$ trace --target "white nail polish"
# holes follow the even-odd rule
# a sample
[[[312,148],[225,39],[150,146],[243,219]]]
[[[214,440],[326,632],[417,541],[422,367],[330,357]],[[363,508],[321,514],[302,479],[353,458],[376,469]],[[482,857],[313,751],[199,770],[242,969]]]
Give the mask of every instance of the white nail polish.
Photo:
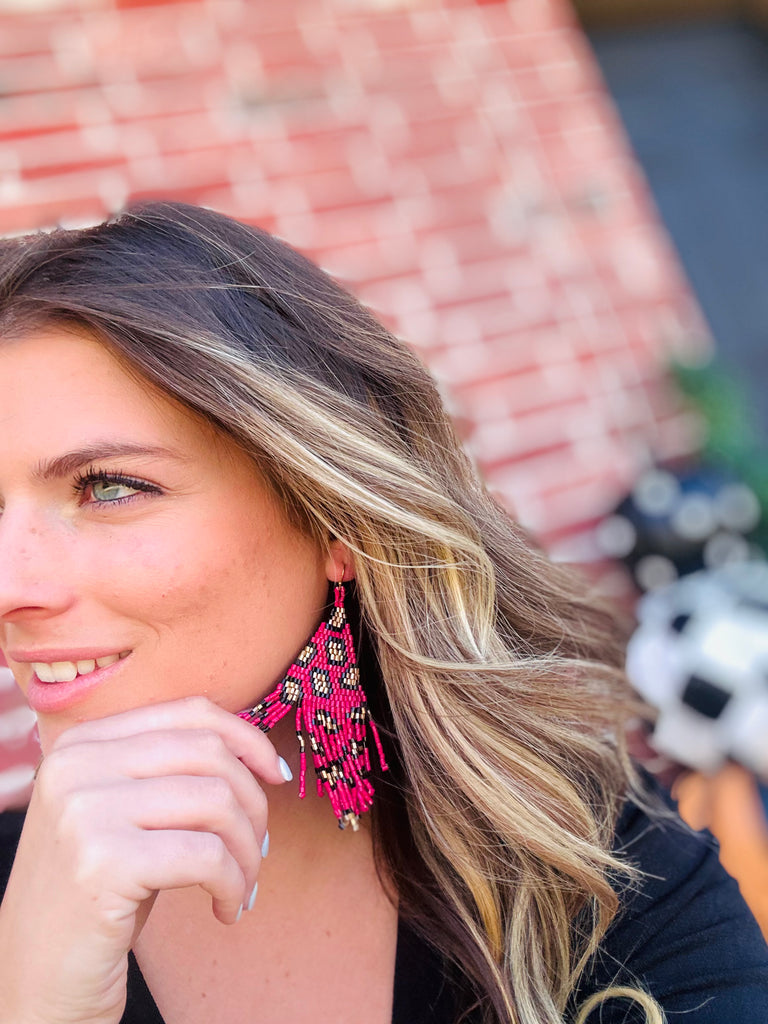
[[[279,765],[280,771],[283,777],[287,781],[291,781],[293,778],[293,774],[289,766],[285,760],[281,756],[279,759]]]
[[[266,857],[269,851],[270,840],[269,839],[269,832],[266,830],[261,850],[261,855],[262,859]]]
[[[253,889],[248,901],[247,906],[247,910],[250,911],[252,910],[256,897],[258,889],[258,881],[254,885]]]
[[[235,923],[239,922],[240,919],[242,915],[243,909],[243,904],[241,904],[239,908],[236,916]]]

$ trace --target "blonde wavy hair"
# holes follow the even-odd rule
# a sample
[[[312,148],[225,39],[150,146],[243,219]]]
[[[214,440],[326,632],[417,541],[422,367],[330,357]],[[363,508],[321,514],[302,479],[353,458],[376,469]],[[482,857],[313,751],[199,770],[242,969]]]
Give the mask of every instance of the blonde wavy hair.
[[[6,337],[52,323],[90,329],[131,369],[236,439],[271,483],[294,520],[321,543],[340,537],[355,554],[356,592],[370,704],[384,727],[392,773],[379,779],[372,823],[378,867],[404,917],[454,966],[465,996],[464,1012],[478,1010],[485,1024],[555,1024],[564,1020],[578,980],[618,908],[617,889],[634,881],[633,870],[611,851],[618,811],[636,781],[623,742],[628,715],[634,711],[622,671],[623,639],[611,615],[585,593],[584,582],[548,561],[490,498],[458,443],[432,380],[413,354],[318,268],[275,238],[210,211],[179,204],[155,203],[134,208],[97,227],[11,239],[0,245],[0,328]],[[637,989],[614,989],[585,1004],[573,1019],[586,1022],[594,1003],[612,995],[635,999],[651,1024],[664,1019],[654,1001]]]

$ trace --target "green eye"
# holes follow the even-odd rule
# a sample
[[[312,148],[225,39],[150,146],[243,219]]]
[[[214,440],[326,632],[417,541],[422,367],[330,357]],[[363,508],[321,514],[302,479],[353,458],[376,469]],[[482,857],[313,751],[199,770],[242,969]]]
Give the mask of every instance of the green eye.
[[[119,471],[108,471],[91,467],[85,472],[77,475],[74,481],[74,490],[80,504],[95,506],[119,505],[131,502],[143,495],[154,495],[162,493],[158,486],[140,478],[135,478]]]
[[[130,503],[143,496],[162,495],[162,489],[155,483],[122,473],[118,470],[110,471],[96,468],[91,466],[83,473],[78,473],[74,481],[75,493],[81,505],[94,507],[110,505],[116,506]]]
[[[93,499],[98,502],[112,502],[127,498],[136,493],[136,488],[131,487],[123,483],[112,481],[100,480],[93,482],[91,486]]]

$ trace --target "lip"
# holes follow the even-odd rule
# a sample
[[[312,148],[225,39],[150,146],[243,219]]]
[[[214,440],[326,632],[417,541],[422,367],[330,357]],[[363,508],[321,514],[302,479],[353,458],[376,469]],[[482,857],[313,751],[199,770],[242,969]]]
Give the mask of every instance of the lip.
[[[113,646],[100,648],[88,647],[73,648],[20,649],[10,649],[6,651],[7,658],[12,662],[21,663],[49,663],[64,661],[76,662],[86,660],[95,660],[99,658],[119,653],[130,648]]]
[[[93,672],[83,675],[79,675],[71,681],[48,683],[43,682],[33,673],[26,691],[26,698],[31,708],[38,714],[50,714],[65,710],[80,703],[93,691],[106,684],[111,683],[112,679],[131,657],[130,652],[126,657],[103,668],[96,668]],[[51,652],[45,652],[46,657],[39,656],[37,651],[33,661],[47,662]],[[74,658],[70,656],[49,659],[67,661],[86,660],[86,657]],[[88,651],[88,658],[94,658],[93,653]]]

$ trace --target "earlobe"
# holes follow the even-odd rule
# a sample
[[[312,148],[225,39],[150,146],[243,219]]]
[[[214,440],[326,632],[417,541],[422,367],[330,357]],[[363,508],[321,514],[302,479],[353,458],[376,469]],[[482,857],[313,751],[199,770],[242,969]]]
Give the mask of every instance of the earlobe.
[[[354,557],[348,547],[340,540],[336,538],[330,541],[325,567],[328,580],[335,583],[348,581],[354,579],[355,575],[354,562]]]

